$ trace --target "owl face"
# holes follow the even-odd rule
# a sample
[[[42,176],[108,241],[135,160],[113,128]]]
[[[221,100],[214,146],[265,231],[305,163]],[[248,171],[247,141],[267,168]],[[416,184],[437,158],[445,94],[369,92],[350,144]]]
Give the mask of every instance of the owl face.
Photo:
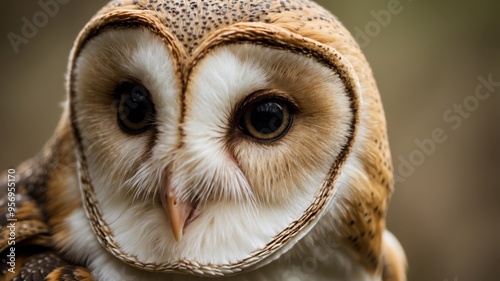
[[[81,185],[87,213],[100,241],[111,253],[129,257],[139,265],[154,264],[160,266],[154,271],[179,270],[178,261],[187,261],[201,265],[233,265],[246,261],[251,265],[269,256],[279,257],[279,250],[291,247],[315,225],[333,195],[333,184],[352,144],[357,124],[357,78],[348,62],[332,48],[267,24],[239,24],[220,29],[188,51],[171,32],[160,25],[125,23],[84,30],[75,49],[70,67],[70,90],[72,126],[78,143]]]

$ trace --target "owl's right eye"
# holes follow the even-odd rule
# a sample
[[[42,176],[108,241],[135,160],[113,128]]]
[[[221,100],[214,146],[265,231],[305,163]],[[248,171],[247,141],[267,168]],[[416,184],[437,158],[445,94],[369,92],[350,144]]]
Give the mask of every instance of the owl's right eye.
[[[141,85],[134,83],[124,83],[119,85],[115,90],[115,96],[118,102],[117,111],[117,116],[119,127],[125,132],[129,134],[139,134],[145,132],[153,126],[154,120],[154,106],[147,89]]]

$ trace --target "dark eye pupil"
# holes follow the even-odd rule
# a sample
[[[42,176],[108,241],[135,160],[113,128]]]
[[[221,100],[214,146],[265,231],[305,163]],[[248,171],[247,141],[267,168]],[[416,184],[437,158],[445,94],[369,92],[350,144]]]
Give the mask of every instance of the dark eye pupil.
[[[250,116],[250,120],[252,125],[258,133],[267,134],[274,133],[282,126],[283,122],[283,109],[280,104],[273,102],[267,102],[256,106],[252,112]]]
[[[132,89],[131,97],[134,102],[143,102],[147,99],[147,95],[144,93],[140,87],[134,87],[136,88]]]
[[[251,103],[245,107],[241,116],[239,127],[243,133],[257,141],[270,142],[276,141],[284,137],[290,128],[295,115],[292,104],[286,99],[277,97],[265,97],[265,96]]]
[[[146,88],[138,84],[130,83],[125,83],[118,86],[115,92],[116,97],[118,101],[118,122],[120,127],[124,132],[132,134],[138,134],[143,132],[150,128],[152,124],[154,111],[153,105]]]
[[[149,110],[150,106],[147,100],[147,96],[143,93],[137,89],[129,95],[125,97],[124,112],[125,115],[128,120],[133,123],[140,123],[147,117]]]

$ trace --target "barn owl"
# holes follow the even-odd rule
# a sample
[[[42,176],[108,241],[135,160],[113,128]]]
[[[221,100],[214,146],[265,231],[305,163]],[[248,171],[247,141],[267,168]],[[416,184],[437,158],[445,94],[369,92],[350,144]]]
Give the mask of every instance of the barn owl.
[[[99,11],[78,35],[70,56],[67,79],[67,99],[58,127],[40,154],[3,174],[0,205],[3,214],[0,238],[2,280],[201,280],[212,276],[227,280],[405,280],[406,262],[404,253],[396,238],[385,229],[385,217],[393,186],[391,160],[386,133],[386,123],[378,91],[371,70],[360,49],[349,33],[335,17],[310,0],[190,0],[113,0]]]

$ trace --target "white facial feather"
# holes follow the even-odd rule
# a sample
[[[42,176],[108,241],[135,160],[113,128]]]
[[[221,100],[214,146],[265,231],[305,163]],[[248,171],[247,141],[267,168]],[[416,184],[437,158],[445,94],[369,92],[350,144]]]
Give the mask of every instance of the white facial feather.
[[[77,64],[78,78],[75,90],[88,94],[91,98],[82,97],[81,116],[97,116],[90,111],[100,112],[99,119],[80,119],[88,146],[85,151],[91,179],[104,216],[123,250],[146,262],[164,263],[184,259],[195,260],[200,263],[224,264],[239,260],[265,245],[277,234],[300,217],[308,207],[345,142],[350,119],[349,100],[342,82],[332,71],[313,59],[288,52],[254,45],[235,45],[215,49],[197,65],[190,78],[186,93],[187,108],[184,123],[180,124],[180,89],[171,57],[163,42],[146,30],[116,30],[106,32],[89,42],[80,55]],[[287,93],[301,105],[304,114],[300,115],[289,133],[290,137],[270,147],[246,138],[229,145],[228,134],[235,129],[231,119],[238,104],[254,92],[266,89],[278,89]],[[116,123],[116,113],[112,98],[102,96],[111,95],[115,84],[124,78],[139,81],[149,90],[156,110],[156,132],[147,132],[142,135],[130,136],[120,131]],[[164,169],[171,167],[172,182],[180,199],[199,199],[201,215],[187,227],[181,241],[175,242],[167,217],[158,198],[162,194]],[[130,269],[130,274],[143,276],[135,280],[154,280],[154,275]],[[309,140],[314,140],[319,159],[306,149]],[[107,272],[101,271],[103,279],[113,280],[113,271]],[[285,164],[277,171],[274,161]],[[114,259],[100,257],[110,263],[115,264]],[[91,83],[93,77],[98,77],[97,86]],[[183,136],[179,132],[179,126],[183,129]],[[297,151],[294,146],[305,147]],[[324,136],[325,126],[330,127]],[[85,226],[86,236],[90,230]]]
[[[174,165],[174,185],[181,187],[179,198],[188,199],[191,194],[199,192],[198,197],[203,199],[215,196],[214,200],[234,200],[238,202],[254,200],[252,190],[235,160],[230,156],[231,152],[227,146],[227,136],[232,129],[231,118],[233,110],[244,97],[258,90],[266,88],[266,73],[251,61],[241,61],[234,53],[227,49],[217,50],[217,55],[212,55],[206,58],[201,64],[190,80],[191,84],[187,90],[189,97],[189,102],[185,124],[182,124],[186,137],[182,140],[185,147],[179,152],[178,159]]]

